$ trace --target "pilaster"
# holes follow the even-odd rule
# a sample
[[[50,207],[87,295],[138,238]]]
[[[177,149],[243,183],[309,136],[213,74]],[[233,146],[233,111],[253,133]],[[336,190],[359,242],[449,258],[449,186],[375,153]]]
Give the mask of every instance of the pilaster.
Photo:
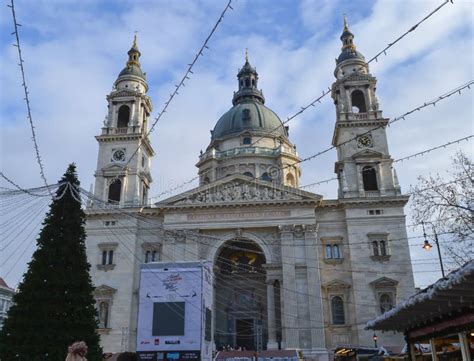
[[[313,349],[325,348],[326,344],[325,340],[324,323],[322,298],[321,289],[321,281],[319,259],[319,251],[317,241],[317,236],[318,224],[313,225],[307,225],[304,230],[304,234],[306,254],[307,273],[308,281],[308,288],[310,312],[311,337]]]
[[[283,284],[281,289],[283,310],[282,315],[282,332],[284,336],[286,348],[299,348],[297,312],[296,275],[295,268],[295,254],[293,245],[294,241],[293,228],[292,226],[280,226],[281,252],[282,262]]]

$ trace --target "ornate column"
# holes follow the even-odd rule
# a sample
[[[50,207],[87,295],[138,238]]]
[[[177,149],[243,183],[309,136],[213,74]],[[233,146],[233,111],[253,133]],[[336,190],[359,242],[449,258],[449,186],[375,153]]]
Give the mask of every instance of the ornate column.
[[[281,299],[283,308],[282,317],[283,323],[282,331],[285,341],[285,348],[299,348],[299,338],[297,316],[297,303],[296,284],[295,261],[293,231],[293,226],[280,226],[281,252],[282,263],[283,283],[281,290]]]
[[[317,234],[318,224],[306,225],[304,237],[305,241],[306,257],[308,284],[308,289],[310,313],[311,337],[311,343],[312,349],[325,349],[326,345],[325,338],[322,297],[321,288],[320,268],[319,259],[319,251],[317,241]]]
[[[268,338],[267,349],[278,349],[278,345],[276,337],[276,333],[275,300],[274,283],[274,279],[267,279],[266,284],[267,282],[267,313],[268,323],[267,321],[268,329]]]

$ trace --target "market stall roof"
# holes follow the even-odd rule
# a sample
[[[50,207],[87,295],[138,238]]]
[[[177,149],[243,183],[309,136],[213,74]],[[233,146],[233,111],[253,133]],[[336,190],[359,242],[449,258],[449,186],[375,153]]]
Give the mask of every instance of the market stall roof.
[[[367,323],[366,329],[403,332],[424,326],[442,318],[451,318],[457,315],[464,315],[468,313],[468,318],[474,318],[473,308],[474,306],[474,260],[471,260],[458,269],[424,289],[411,296],[405,301],[399,304],[394,308]]]

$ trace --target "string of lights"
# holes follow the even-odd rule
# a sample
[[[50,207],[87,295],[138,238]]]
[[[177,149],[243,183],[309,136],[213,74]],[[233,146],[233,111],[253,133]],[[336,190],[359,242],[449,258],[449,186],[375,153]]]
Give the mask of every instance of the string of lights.
[[[47,180],[45,175],[44,168],[40,153],[35,130],[30,103],[29,94],[26,79],[24,65],[24,60],[22,55],[22,51],[20,41],[20,37],[18,27],[22,25],[17,22],[15,9],[14,0],[11,0],[11,4],[6,6],[11,7],[14,27],[14,31],[10,34],[15,36],[16,40],[16,44],[13,44],[17,49],[18,52],[19,62],[18,64],[20,68],[22,77],[22,85],[24,92],[24,99],[26,103],[27,111],[27,117],[29,121],[36,158],[40,171],[40,175],[45,185],[49,192],[51,197],[53,197],[52,193],[49,189]]]
[[[153,228],[148,229],[144,226],[143,231],[152,232],[151,234],[156,234],[157,230],[166,231],[162,224],[156,220],[150,217],[146,213],[138,212],[127,212],[119,208],[112,207],[107,203],[96,198],[94,195],[82,188],[79,188],[80,194],[87,198],[86,205],[90,201],[90,197],[94,199],[95,212],[99,210],[106,210],[106,214],[113,214],[122,215],[127,218],[131,217],[135,219],[154,226]],[[214,241],[223,241],[220,237],[208,234],[196,232],[189,230],[185,231],[197,237]],[[385,227],[384,231],[390,232],[391,231],[396,232],[406,228],[407,227],[413,227],[421,225],[421,223],[414,223],[412,224],[389,227]],[[422,236],[416,236],[414,237],[407,237],[393,238],[389,239],[390,242],[401,241],[414,238],[422,238]],[[357,236],[362,236],[366,237],[367,233],[355,233],[351,232],[351,237],[353,240]],[[361,242],[351,242],[341,244],[343,245],[367,244],[366,240]],[[128,230],[127,227],[121,226],[120,230]],[[294,246],[294,242],[287,245],[291,245]],[[285,245],[284,241],[281,245]],[[448,234],[448,232],[442,234]]]
[[[37,192],[46,189],[51,195],[50,191],[50,187],[54,187],[58,186],[58,184],[48,185],[41,187],[31,188],[33,189],[28,190],[21,187],[16,183],[5,175],[4,173],[0,171],[0,177],[1,177],[10,184],[14,186],[18,191],[14,190],[10,190],[0,191],[0,195],[13,194],[20,192],[26,193],[32,196],[39,197],[43,197],[46,195],[35,193],[32,192]]]
[[[123,236],[127,237],[123,231],[127,231],[131,234],[129,239],[124,241],[120,239],[119,238],[119,243],[127,245],[134,241],[135,240],[133,232],[130,227],[126,226],[125,227],[118,229],[114,230],[114,228],[113,227],[108,229],[113,234],[117,236],[119,235]],[[219,262],[223,262],[229,264],[227,265],[231,265],[227,259],[218,256],[217,258]],[[192,257],[198,257],[197,253],[185,249],[185,252],[189,252]],[[151,235],[156,234],[154,230],[147,230],[146,228],[142,228],[142,231],[149,231]],[[134,253],[130,250],[131,254],[142,262],[143,260],[141,259]],[[127,213],[127,216],[135,219],[136,218],[133,214]],[[174,261],[172,255],[167,255],[167,258],[171,258],[170,259],[172,263]],[[295,292],[303,294],[307,296],[308,296],[308,294],[296,291]],[[245,278],[245,279],[246,283],[252,281]],[[130,222],[131,227],[133,224],[134,226],[134,222]],[[88,198],[84,203],[88,204]],[[81,194],[83,194],[83,189],[81,189]],[[369,305],[372,307],[375,305],[371,304]],[[128,246],[126,246],[127,250],[129,250]],[[360,271],[366,273],[368,272],[366,271]],[[217,246],[216,246],[212,248],[217,248]],[[241,276],[239,277],[243,277],[245,276]],[[284,287],[281,289],[285,289]],[[225,287],[225,284],[224,286],[221,287]]]
[[[372,304],[369,306],[373,307],[376,306]],[[72,187],[71,186],[71,188],[72,188]],[[86,201],[86,203],[87,203],[87,202]],[[128,227],[127,228],[128,230]],[[297,316],[296,315],[296,317],[297,317]]]
[[[141,147],[143,139],[147,139],[149,135],[153,132],[156,126],[166,112],[169,106],[175,97],[179,95],[179,90],[185,86],[185,82],[191,78],[191,74],[194,74],[193,69],[199,58],[204,55],[204,51],[209,49],[209,42],[212,37],[223,20],[225,15],[229,10],[233,10],[231,5],[233,0],[228,0],[227,4],[224,8],[219,17],[217,21],[211,30],[209,34],[200,48],[194,57],[191,63],[189,63],[187,68],[183,76],[179,82],[175,86],[174,91],[170,94],[168,99],[161,110],[158,114],[145,136],[140,137],[138,146],[122,167],[122,171],[125,170],[128,165],[133,158]],[[118,175],[114,178],[118,180]]]
[[[441,145],[430,148],[413,154],[400,158],[394,160],[393,163],[402,162],[414,158],[428,154],[436,150],[443,149],[449,146],[453,145],[458,144],[464,141],[469,141],[474,135],[469,136],[465,137],[445,143]],[[303,189],[313,187],[321,184],[328,183],[331,181],[338,180],[337,176],[329,179],[319,181],[305,185],[304,185],[299,188]]]
[[[399,42],[409,34],[418,28],[418,26],[427,20],[447,4],[450,0],[445,0],[419,21],[409,28],[407,31],[390,43],[367,61],[367,65],[374,61],[378,62],[378,59],[382,54],[386,56],[389,49]],[[284,126],[289,122],[300,115],[308,109],[316,106],[317,103],[321,103],[322,99],[331,92],[331,88],[329,86],[328,89],[322,91],[321,95],[305,106],[301,107],[299,111],[290,116],[278,126],[265,134],[270,135],[280,128]],[[199,176],[195,176],[187,181],[162,192],[152,199],[159,199],[162,195],[170,194],[175,191],[181,189],[187,185],[199,179]],[[261,136],[246,147],[251,147],[258,143],[265,136]],[[357,70],[360,70],[362,67]]]
[[[443,100],[447,99],[456,94],[461,94],[463,90],[468,89],[470,90],[472,85],[474,84],[474,79],[460,85],[453,89],[442,94],[431,100],[425,102],[421,105],[417,106],[394,118],[386,123],[381,124],[364,132],[335,145],[329,147],[316,153],[289,164],[282,167],[281,171],[299,164],[315,159],[332,150],[343,146],[351,142],[356,141],[360,137],[371,133],[376,130],[398,122],[401,120],[405,120],[406,117],[431,106],[435,107],[437,103],[441,102]],[[251,177],[245,182],[250,183],[259,180],[259,177]],[[169,190],[165,190],[156,197],[152,197],[154,199],[169,193]],[[188,184],[199,177],[194,177],[194,178],[182,184],[185,184]],[[182,185],[172,188],[174,189],[181,187]],[[325,183],[326,181],[320,181]]]
[[[392,47],[399,42],[409,34],[417,29],[419,25],[420,25],[449,3],[449,0],[444,0],[443,2],[423,18],[412,26],[404,33],[393,41],[389,43],[365,63],[368,65],[374,61],[378,62],[378,58],[382,55],[387,56],[387,51]],[[266,134],[271,134],[304,112],[311,107],[315,107],[317,103],[321,103],[321,99],[323,98],[331,92],[331,88],[329,86],[327,90],[322,91],[322,94],[307,105],[300,108],[296,113],[289,117],[281,124],[274,129]],[[254,145],[264,137],[262,136],[255,141],[248,146],[250,147]],[[357,70],[358,71],[364,68],[364,66],[360,66]],[[342,79],[347,78],[350,74],[343,77]]]

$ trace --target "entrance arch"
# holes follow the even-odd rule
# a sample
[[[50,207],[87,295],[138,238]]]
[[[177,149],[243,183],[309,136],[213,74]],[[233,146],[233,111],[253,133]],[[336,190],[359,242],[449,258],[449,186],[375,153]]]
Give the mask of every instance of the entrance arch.
[[[228,346],[234,349],[243,349],[250,350],[265,349],[268,341],[267,312],[267,296],[266,273],[264,266],[267,260],[262,249],[255,241],[244,238],[234,238],[223,243],[216,252],[214,260],[215,282],[214,290],[215,324],[215,343],[218,350]]]

